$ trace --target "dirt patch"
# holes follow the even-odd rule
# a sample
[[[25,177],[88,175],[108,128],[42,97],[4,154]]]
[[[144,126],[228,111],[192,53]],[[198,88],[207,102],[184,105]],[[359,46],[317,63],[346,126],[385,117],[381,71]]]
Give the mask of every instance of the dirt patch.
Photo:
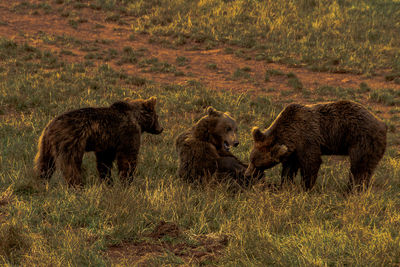
[[[78,11],[68,7],[64,7],[64,13],[70,9],[85,21],[74,28],[68,23],[74,18],[62,16],[62,12],[36,13],[30,11],[18,12],[13,11],[12,7],[16,3],[11,0],[4,0],[0,6],[0,16],[3,22],[0,26],[2,37],[13,39],[18,42],[27,42],[36,47],[59,52],[63,49],[67,49],[72,52],[74,56],[68,55],[61,55],[65,61],[83,61],[88,52],[82,51],[81,47],[75,47],[68,43],[55,43],[43,41],[43,36],[63,36],[82,42],[95,42],[99,52],[109,49],[121,50],[125,47],[131,47],[136,50],[146,48],[145,58],[156,58],[161,62],[167,62],[177,68],[175,73],[166,73],[158,72],[146,73],[136,64],[125,64],[121,66],[114,60],[107,62],[115,68],[124,70],[129,74],[137,74],[160,83],[167,83],[184,84],[190,80],[197,80],[209,88],[231,90],[241,92],[254,91],[259,93],[263,89],[273,88],[278,91],[291,90],[286,78],[277,76],[270,77],[268,82],[265,78],[265,70],[274,69],[287,73],[291,72],[296,74],[306,89],[312,90],[322,85],[331,86],[339,86],[345,88],[358,88],[363,81],[373,89],[391,88],[400,89],[400,85],[385,80],[383,75],[370,77],[345,73],[326,73],[314,72],[304,68],[293,68],[280,64],[270,63],[253,59],[247,60],[225,52],[226,45],[212,50],[192,50],[197,44],[190,43],[176,47],[169,47],[164,44],[150,42],[150,36],[133,33],[134,18],[127,16],[123,18],[127,25],[123,25],[107,20],[107,12],[85,8]],[[250,67],[247,79],[233,77],[236,70]],[[181,66],[175,63],[178,57],[185,57],[188,63]],[[92,59],[97,65],[104,63],[104,60]],[[54,11],[61,6],[49,3]],[[175,75],[178,71],[182,75]],[[129,38],[133,34],[134,38]]]
[[[154,239],[160,239],[166,236],[177,238],[177,237],[181,236],[181,232],[179,228],[176,224],[172,223],[164,222],[166,221],[161,221],[156,227],[153,232],[148,236],[152,237]]]
[[[176,224],[168,222],[161,221],[150,234],[143,237],[148,240],[132,243],[124,243],[118,246],[110,247],[106,253],[111,263],[114,264],[146,266],[156,264],[157,258],[172,257],[175,263],[191,264],[198,263],[196,264],[212,261],[223,255],[223,252],[228,243],[227,235],[215,234],[188,236]]]

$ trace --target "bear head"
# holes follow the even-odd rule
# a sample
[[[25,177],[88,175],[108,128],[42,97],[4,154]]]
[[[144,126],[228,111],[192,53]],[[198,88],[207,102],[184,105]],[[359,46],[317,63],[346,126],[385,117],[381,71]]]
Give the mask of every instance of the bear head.
[[[158,118],[155,107],[156,103],[156,97],[151,97],[148,99],[135,99],[125,98],[124,101],[120,101],[113,104],[112,107],[116,108],[119,111],[127,114],[131,114],[139,123],[142,131],[147,132],[153,134],[160,134],[163,130],[159,123]]]
[[[281,162],[282,158],[286,157],[289,153],[288,148],[285,144],[279,144],[276,142],[276,138],[272,132],[268,130],[264,133],[260,131],[258,127],[252,129],[252,134],[254,141],[254,145],[250,155],[250,163],[245,173],[245,176],[249,177],[255,174],[263,171],[276,165]]]
[[[229,151],[230,147],[235,147],[239,145],[237,132],[238,130],[236,121],[232,118],[230,114],[218,111],[212,107],[207,107],[207,114],[198,121],[194,127],[193,131],[193,135],[196,139],[207,142],[211,143],[218,149],[216,150],[223,149]]]

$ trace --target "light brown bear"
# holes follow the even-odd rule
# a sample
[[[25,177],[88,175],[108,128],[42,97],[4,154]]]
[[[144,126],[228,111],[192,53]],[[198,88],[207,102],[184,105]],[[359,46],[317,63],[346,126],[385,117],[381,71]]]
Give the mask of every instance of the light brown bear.
[[[97,108],[91,107],[79,109],[67,112],[50,121],[43,131],[38,144],[38,152],[35,159],[35,169],[39,177],[50,179],[56,168],[60,169],[69,185],[76,186],[82,185],[81,165],[84,152],[95,151],[98,171],[101,179],[106,179],[110,177],[113,162],[116,158],[120,176],[123,181],[131,179],[136,167],[142,133],[146,132],[159,135],[163,130],[158,121],[158,117],[155,109],[156,97],[145,100],[141,99],[134,100],[127,98],[123,101],[114,102],[110,107],[101,107]]]
[[[304,187],[309,190],[314,186],[322,160],[321,155],[348,155],[351,163],[349,189],[355,186],[359,189],[368,186],[371,177],[375,169],[385,152],[387,127],[383,122],[361,105],[351,101],[340,101],[310,105],[291,104],[282,111],[268,129],[262,132],[257,128],[253,129],[254,146],[250,156],[250,162],[245,175],[249,176],[256,171],[263,171],[282,162],[282,184],[286,179],[293,180],[299,168],[300,170]]]
[[[187,181],[198,183],[206,182],[211,176],[224,177],[230,178],[235,180],[240,184],[245,184],[244,175],[247,165],[244,164],[230,152],[230,147],[236,147],[239,143],[237,136],[237,126],[236,122],[229,113],[224,113],[216,110],[212,107],[208,107],[206,115],[201,118],[195,125],[178,136],[176,140],[176,147],[179,157],[178,175],[182,178]]]

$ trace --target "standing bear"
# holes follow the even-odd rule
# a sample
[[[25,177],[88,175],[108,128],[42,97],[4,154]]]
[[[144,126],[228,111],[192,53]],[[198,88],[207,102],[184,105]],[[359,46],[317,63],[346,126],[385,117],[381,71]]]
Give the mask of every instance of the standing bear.
[[[239,184],[244,185],[244,173],[247,167],[229,151],[232,146],[236,147],[239,143],[237,137],[237,125],[235,121],[228,113],[224,113],[216,110],[212,107],[208,107],[206,115],[201,118],[196,124],[178,136],[175,144],[179,157],[178,175],[186,181],[198,183],[205,181],[215,174],[219,177],[225,177],[233,179]]]
[[[340,101],[310,105],[290,104],[278,116],[268,129],[262,132],[258,128],[254,128],[252,132],[254,144],[250,157],[250,162],[245,175],[249,176],[256,171],[263,171],[282,162],[282,183],[287,179],[292,181],[300,168],[303,185],[306,189],[311,189],[315,184],[320,166],[322,162],[321,155],[348,155],[351,163],[349,189],[355,187],[359,189],[369,185],[370,179],[375,169],[385,152],[387,127],[383,122],[359,104],[349,101]]]
[[[35,170],[39,177],[50,179],[56,168],[60,169],[69,185],[76,186],[82,185],[81,165],[84,152],[94,151],[97,159],[97,168],[101,179],[109,179],[113,162],[117,158],[118,169],[122,180],[131,179],[136,167],[142,131],[154,134],[160,134],[163,130],[158,121],[158,117],[155,110],[156,98],[152,97],[146,100],[141,99],[133,100],[128,98],[114,103],[109,107],[103,107],[95,108],[91,107],[79,109],[67,112],[50,121],[43,131],[38,144],[38,152],[35,158]]]

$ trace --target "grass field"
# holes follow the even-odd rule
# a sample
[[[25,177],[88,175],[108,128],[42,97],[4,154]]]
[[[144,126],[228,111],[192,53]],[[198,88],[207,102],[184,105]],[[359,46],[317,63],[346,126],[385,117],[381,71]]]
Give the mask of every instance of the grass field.
[[[297,266],[399,266],[400,258],[400,85],[399,23],[400,1],[320,1],[314,0],[280,1],[171,1],[117,1],[107,0],[87,1],[58,0],[54,1],[18,1],[0,9],[0,265],[44,265],[48,266],[127,265],[156,266],[162,265]],[[252,143],[250,131],[253,126],[267,127],[288,102],[312,103],[337,99],[350,99],[362,103],[386,122],[389,127],[387,151],[374,175],[372,187],[365,192],[345,195],[349,165],[347,158],[325,156],[315,189],[308,193],[295,185],[279,190],[268,189],[265,184],[280,182],[280,166],[266,171],[266,180],[240,192],[229,191],[227,184],[202,188],[183,183],[176,176],[177,156],[173,146],[176,136],[203,115],[207,106],[230,112],[239,124],[240,145],[232,151],[247,163]],[[124,97],[145,98],[154,95],[158,98],[157,106],[164,132],[159,136],[143,135],[138,170],[132,185],[127,187],[120,184],[115,169],[112,175],[116,182],[113,188],[99,182],[93,155],[89,153],[84,157],[85,188],[78,190],[67,187],[58,171],[46,185],[36,181],[32,170],[38,137],[48,121],[64,111],[89,106],[105,106]],[[22,25],[18,33],[11,26],[26,18],[38,27],[41,16],[60,19],[51,31],[31,29]],[[86,37],[78,32],[94,28],[101,33]],[[308,75],[322,83],[315,85],[307,80]],[[205,59],[200,65],[193,51]],[[206,53],[219,48],[217,57]],[[230,66],[218,57],[236,62]],[[212,87],[213,81],[221,81],[221,87]],[[117,34],[115,38],[105,34],[109,30]],[[231,86],[242,90],[226,90]]]

